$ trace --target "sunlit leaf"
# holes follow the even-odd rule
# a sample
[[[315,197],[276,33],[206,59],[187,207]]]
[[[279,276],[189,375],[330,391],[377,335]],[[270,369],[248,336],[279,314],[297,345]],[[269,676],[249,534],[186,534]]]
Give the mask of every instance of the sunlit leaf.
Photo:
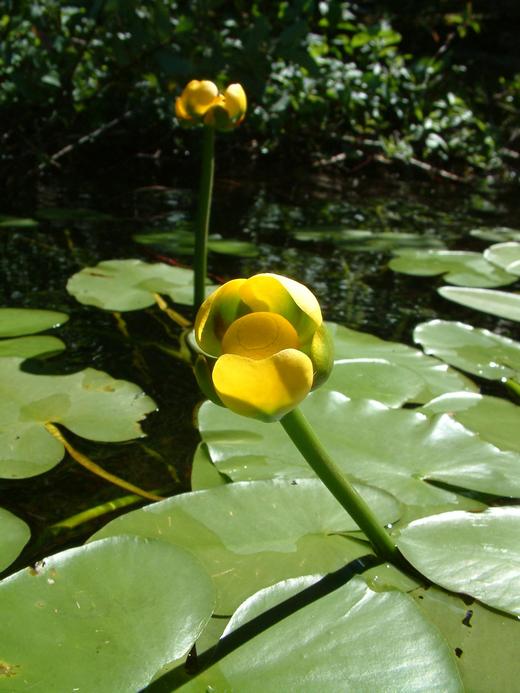
[[[520,230],[513,229],[508,227],[486,227],[482,228],[477,228],[470,231],[470,235],[484,240],[496,242],[520,241]]]
[[[75,374],[62,376],[36,375],[19,370],[21,359],[5,358],[0,360],[0,478],[21,478],[36,475],[54,467],[62,458],[64,453],[63,447],[45,428],[45,422],[59,423],[76,434],[92,440],[111,442],[129,440],[143,435],[139,422],[157,406],[137,385],[126,381],[113,379],[106,373],[92,369],[86,369]]]
[[[462,511],[455,511],[423,518],[412,523],[401,531],[397,545],[408,561],[430,580],[451,591],[468,594],[493,607],[515,614],[520,616],[520,544],[518,540],[520,533],[520,506],[489,508],[481,513],[469,513]]]
[[[37,220],[29,218],[17,217],[4,215],[0,215],[0,227],[11,228],[32,228],[37,227],[39,223]]]
[[[484,257],[489,261],[511,274],[518,276],[520,276],[520,242],[512,242],[499,243],[491,246],[484,251]]]
[[[370,230],[352,229],[337,227],[319,227],[311,229],[296,228],[292,235],[297,240],[307,242],[331,243],[338,246],[347,248],[353,251],[363,251],[382,252],[394,250],[400,248],[440,248],[444,247],[443,241],[433,236],[423,235],[417,233],[392,231],[376,232]]]
[[[221,475],[213,463],[210,457],[206,446],[201,442],[197,447],[193,458],[191,476],[191,491],[201,490],[223,485],[227,483],[225,477]]]
[[[511,378],[516,380],[520,379],[520,343],[511,339],[493,333],[484,329],[478,329],[463,323],[438,320],[419,324],[414,331],[414,340],[422,345],[426,353],[433,355],[456,367],[484,378],[495,380]]]
[[[175,302],[187,305],[193,304],[193,270],[160,263],[151,264],[136,260],[110,260],[101,262],[95,267],[85,268],[71,277],[67,284],[67,289],[79,302],[108,310],[126,311],[141,309],[155,304],[154,293],[167,295]],[[214,287],[208,287],[207,292],[211,291]]]
[[[244,482],[176,496],[115,519],[99,531],[93,538],[127,534],[158,538],[184,547],[195,553],[215,581],[218,593],[217,613],[230,615],[239,603],[259,589],[285,578],[309,573],[333,571],[361,555],[371,553],[369,545],[340,535],[358,527],[320,481],[313,479],[299,480],[287,481]],[[386,492],[360,485],[359,490],[378,515],[382,524],[398,519],[401,509],[395,499]]]
[[[426,402],[434,397],[446,392],[466,390],[473,391],[478,390],[477,386],[467,378],[437,359],[427,356],[421,351],[397,342],[389,342],[367,333],[356,331],[334,323],[328,322],[327,327],[334,341],[334,351],[336,363],[341,363],[345,360],[356,359],[382,359],[405,369],[421,379],[422,385],[419,391],[410,397],[410,402]],[[375,391],[378,386],[378,382],[370,383]],[[377,395],[373,393],[372,398],[378,399]],[[330,390],[330,380],[326,385]]]
[[[229,653],[208,669],[181,687],[179,691],[228,690],[259,692],[300,691],[425,691],[463,691],[454,655],[436,628],[427,619],[409,596],[397,591],[378,593],[369,589],[361,577],[354,577],[350,582],[295,611]],[[226,632],[263,609],[276,606],[284,598],[305,587],[305,583],[288,581],[252,596],[232,619]]]
[[[460,392],[443,395],[433,400],[421,407],[421,411],[428,415],[447,413],[481,438],[493,444],[502,449],[514,451],[520,453],[520,407],[507,400],[495,397],[473,393]]]
[[[0,507],[0,572],[9,566],[18,556],[30,537],[30,530],[27,524],[22,520],[7,510]]]
[[[66,348],[64,343],[56,337],[43,335],[44,336],[34,336],[22,337],[11,339],[5,339],[0,341],[0,358],[12,357],[16,357],[25,359],[37,356],[49,355],[61,352]]]
[[[512,452],[504,452],[481,440],[447,415],[430,418],[414,411],[390,409],[378,402],[366,400],[350,400],[339,393],[320,389],[308,396],[301,407],[327,451],[346,473],[363,482],[385,489],[407,504],[424,506],[458,502],[458,496],[453,492],[428,484],[425,480],[435,480],[485,493],[515,497],[520,496],[520,457]],[[234,481],[252,479],[312,477],[313,473],[280,426],[238,416],[221,407],[206,401],[199,410],[198,423],[201,435],[218,470]]]
[[[138,242],[145,245],[150,245],[170,254],[193,255],[194,251],[195,239],[194,230],[174,229],[170,231],[156,232],[149,232],[135,235],[133,238]],[[215,234],[209,236],[207,245],[208,250],[213,252],[241,257],[255,257],[259,254],[258,246],[251,242],[227,238],[225,239]]]
[[[209,578],[194,557],[184,550],[164,542],[131,537],[118,537],[64,551],[14,575],[0,583],[0,650],[1,654],[0,691],[15,693],[19,691],[137,691],[148,684],[158,669],[175,659],[187,654],[211,615],[214,603],[214,590]]]
[[[438,289],[438,293],[445,298],[461,305],[504,318],[520,322],[520,294],[494,290],[473,288],[453,287],[442,287]]]
[[[0,308],[0,337],[14,337],[32,334],[60,326],[68,320],[68,316],[64,313],[54,311],[22,308]]]
[[[402,250],[390,261],[389,266],[394,271],[417,276],[431,276],[442,274],[444,279],[451,284],[474,287],[494,287],[513,283],[518,278],[485,259],[482,254],[474,252],[439,250]]]

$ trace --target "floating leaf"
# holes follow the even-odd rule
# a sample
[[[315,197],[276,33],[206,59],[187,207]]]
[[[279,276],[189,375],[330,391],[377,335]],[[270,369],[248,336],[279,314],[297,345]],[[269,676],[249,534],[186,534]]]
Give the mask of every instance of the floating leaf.
[[[46,330],[60,326],[68,320],[68,315],[60,312],[45,310],[19,308],[0,308],[0,337],[15,337],[23,335],[34,334]]]
[[[438,293],[445,298],[461,305],[504,318],[520,322],[520,295],[502,291],[472,288],[454,287],[442,287],[438,289]]]
[[[13,228],[32,228],[37,227],[39,223],[36,219],[17,217],[12,216],[0,215],[0,227]]]
[[[196,491],[211,488],[218,486],[225,485],[227,482],[224,476],[219,473],[212,461],[206,447],[203,443],[199,443],[194,454],[191,475],[191,490]]]
[[[444,247],[443,242],[436,237],[414,233],[388,231],[380,233],[368,230],[354,229],[347,229],[339,227],[323,227],[312,229],[296,229],[292,235],[297,240],[305,242],[312,242],[329,243],[355,251],[361,251],[384,252],[406,247],[419,248],[425,248]]]
[[[221,660],[180,688],[179,691],[228,690],[269,693],[284,691],[429,691],[438,690],[454,692],[463,690],[454,655],[438,631],[421,612],[411,597],[397,591],[378,593],[369,589],[361,577],[354,577],[350,582],[288,615],[226,655]],[[275,606],[285,597],[296,591],[291,580],[253,596],[232,619],[228,630],[262,609]],[[306,585],[296,582],[296,589]]]
[[[9,566],[18,556],[30,537],[30,530],[27,524],[22,520],[5,509],[0,507],[0,572]]]
[[[193,556],[186,551],[165,542],[140,539],[136,537],[118,537],[67,550],[18,573],[0,583],[0,642],[1,660],[0,691],[21,691],[137,691],[146,686],[161,667],[188,653],[210,616],[214,605],[214,591],[210,580]]]
[[[62,459],[64,452],[62,445],[45,429],[45,422],[57,423],[65,426],[74,433],[91,440],[113,442],[129,440],[143,435],[138,422],[156,408],[155,403],[141,391],[137,385],[126,381],[113,379],[108,374],[92,369],[87,369],[71,375],[58,376],[38,375],[22,372],[19,368],[21,359],[0,358],[0,381],[2,385],[0,396],[0,478],[20,478],[29,477],[51,469]]]
[[[431,276],[442,274],[444,279],[452,284],[475,287],[493,287],[510,284],[516,281],[516,277],[506,272],[484,258],[482,254],[474,252],[439,250],[402,250],[389,262],[389,267],[394,271],[416,276]]]
[[[520,277],[520,242],[507,242],[493,245],[484,251],[484,257],[490,262],[498,266],[507,272]]]
[[[193,230],[173,229],[171,231],[159,232],[151,232],[140,234],[133,236],[134,240],[142,244],[152,246],[160,249],[165,252],[181,255],[193,255],[194,251],[195,239]],[[217,253],[242,257],[256,257],[259,252],[257,244],[247,241],[242,241],[235,239],[224,239],[220,236],[216,234],[211,234],[208,239],[207,250]]]
[[[398,407],[408,401],[417,401],[417,396],[423,388],[424,382],[420,376],[406,368],[382,359],[346,359],[335,362],[333,370],[326,383],[327,389],[339,391],[351,398],[361,398],[378,400],[391,407]]]
[[[441,413],[447,413],[467,428],[477,434],[483,439],[504,450],[510,450],[520,453],[520,407],[509,401],[500,398],[470,393],[461,392],[443,395],[422,406],[421,411],[429,416]]]
[[[136,260],[111,260],[101,262],[95,267],[85,268],[71,277],[67,284],[67,291],[81,303],[109,310],[122,311],[137,310],[153,305],[155,301],[153,293],[168,295],[175,302],[190,306],[193,302],[193,270],[159,263],[151,264]],[[214,287],[207,287],[207,292],[210,293]]]
[[[516,380],[520,379],[520,343],[505,337],[500,336],[484,329],[478,329],[463,323],[438,320],[419,324],[414,330],[414,340],[422,345],[426,353],[435,355],[453,366],[487,379],[498,380],[511,378]]]
[[[473,391],[478,390],[477,386],[469,379],[436,359],[427,356],[421,351],[397,342],[388,342],[370,334],[350,329],[335,323],[328,322],[327,327],[333,339],[336,364],[353,359],[381,359],[406,369],[422,380],[422,388],[411,397],[409,401],[422,403],[446,392],[466,390]],[[330,380],[326,385],[330,390]],[[377,400],[376,395],[371,396]],[[412,385],[410,380],[410,389]]]
[[[314,479],[300,480],[287,481],[244,482],[176,496],[119,517],[101,529],[93,538],[127,534],[156,538],[182,546],[194,552],[216,583],[218,596],[218,613],[229,615],[246,598],[258,590],[285,578],[315,572],[331,572],[358,557],[372,552],[368,544],[339,535],[359,528],[320,481]],[[359,490],[370,505],[374,507],[382,524],[399,518],[401,510],[396,500],[386,492],[360,485]]]
[[[425,483],[427,479],[440,481],[467,489],[511,497],[520,496],[520,457],[512,452],[504,452],[480,440],[447,415],[430,420],[422,414],[407,410],[390,409],[378,402],[365,400],[350,400],[339,393],[322,389],[310,394],[301,407],[329,454],[346,473],[363,482],[387,490],[406,504],[424,506],[458,502],[457,494]],[[312,472],[281,427],[240,416],[207,401],[199,408],[198,423],[201,435],[218,470],[235,481],[249,479],[313,477]]]
[[[462,511],[455,511],[423,518],[412,523],[402,530],[398,539],[398,547],[410,563],[429,579],[448,590],[468,594],[493,607],[515,614],[520,616],[520,545],[518,539],[520,535],[520,507],[491,507],[481,513],[470,513]]]
[[[85,208],[76,207],[72,208],[58,207],[51,207],[38,210],[36,216],[40,219],[51,221],[87,221],[91,222],[100,221],[111,221],[115,218],[107,213]]]
[[[490,227],[488,228],[478,228],[470,231],[470,235],[484,240],[496,242],[516,241],[520,241],[520,230],[513,229],[508,227]]]
[[[38,356],[55,354],[61,352],[66,348],[64,343],[57,337],[45,336],[32,336],[1,340],[0,343],[0,358],[15,357],[25,359]]]

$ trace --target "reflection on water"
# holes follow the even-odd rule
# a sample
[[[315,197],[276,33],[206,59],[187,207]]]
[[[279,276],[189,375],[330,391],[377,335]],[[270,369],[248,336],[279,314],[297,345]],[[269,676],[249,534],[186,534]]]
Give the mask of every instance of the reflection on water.
[[[88,182],[75,180],[44,183],[24,209],[4,209],[0,212],[39,219],[38,226],[0,229],[1,256],[0,306],[50,308],[70,313],[71,320],[56,332],[67,344],[67,352],[45,362],[27,363],[28,370],[65,373],[91,366],[139,384],[160,406],[144,425],[149,437],[126,444],[99,445],[68,435],[72,443],[110,471],[146,489],[159,489],[169,493],[187,489],[191,459],[198,438],[192,419],[199,395],[189,366],[167,352],[178,347],[179,331],[157,308],[117,315],[77,304],[65,291],[66,279],[81,268],[106,259],[131,257],[189,263],[187,256],[172,257],[162,248],[135,243],[133,236],[187,228],[194,213],[193,178],[171,188],[156,180],[153,184],[112,176]],[[479,198],[459,188],[441,191],[422,185],[279,177],[258,183],[217,177],[211,230],[222,237],[255,243],[259,253],[253,258],[211,253],[208,267],[214,281],[266,271],[284,273],[308,285],[319,298],[327,318],[386,338],[410,342],[414,325],[431,317],[469,319],[478,327],[496,327],[496,319],[468,311],[440,298],[434,290],[443,280],[394,274],[386,267],[393,247],[442,247],[481,250],[490,243],[469,233],[475,227],[514,226],[519,204],[502,197],[482,206]],[[0,481],[1,504],[30,523],[34,540],[15,567],[93,533],[96,522],[53,538],[42,533],[50,524],[124,494],[68,460],[49,472],[29,480]],[[507,333],[512,324],[499,322]]]

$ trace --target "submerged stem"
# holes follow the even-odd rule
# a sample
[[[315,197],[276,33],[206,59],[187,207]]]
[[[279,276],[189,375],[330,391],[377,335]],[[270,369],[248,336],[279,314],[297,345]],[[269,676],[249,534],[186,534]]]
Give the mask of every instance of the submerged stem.
[[[170,319],[181,327],[184,328],[191,326],[191,322],[179,313],[170,307],[168,305],[161,295],[157,293],[153,293],[153,296],[156,303],[160,310],[164,312]]]
[[[204,126],[203,131],[202,159],[198,206],[195,235],[194,264],[194,308],[196,312],[204,300],[207,270],[207,246],[212,196],[214,169],[214,151],[215,129],[210,126]]]
[[[348,478],[329,456],[307,420],[301,411],[297,407],[281,419],[281,424],[293,442],[317,475],[365,534],[378,555],[386,560],[401,564],[401,556],[390,536],[382,526],[366,502],[350,482]]]
[[[144,490],[108,472],[78,451],[66,440],[58,428],[52,422],[45,422],[45,428],[50,434],[63,445],[72,458],[82,466],[94,474],[126,490],[143,497],[149,500],[156,501],[162,500],[162,497]]]

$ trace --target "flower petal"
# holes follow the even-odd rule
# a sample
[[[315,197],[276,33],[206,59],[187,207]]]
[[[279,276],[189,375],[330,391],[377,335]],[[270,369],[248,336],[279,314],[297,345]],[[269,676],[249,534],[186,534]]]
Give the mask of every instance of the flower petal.
[[[279,419],[298,405],[307,395],[311,389],[313,378],[313,368],[311,360],[303,353],[295,349],[285,349],[266,359],[256,360],[233,354],[225,354],[218,359],[214,367],[212,376],[216,391],[225,406],[236,413],[266,421],[274,421]]]
[[[241,300],[239,290],[246,280],[242,279],[236,279],[228,282],[217,289],[205,300],[197,313],[194,330],[195,338],[200,348],[206,353],[216,357],[222,353],[221,340],[231,323],[247,311]]]
[[[206,80],[191,80],[185,88],[181,96],[185,110],[192,115],[199,116],[203,116],[219,96],[218,88],[213,82]]]
[[[264,359],[284,349],[297,349],[299,345],[298,334],[292,325],[283,317],[275,313],[263,312],[255,312],[246,315],[234,321],[224,335],[222,342],[222,352],[239,355],[254,359]]]
[[[319,304],[315,296],[307,287],[289,278],[274,274],[256,274],[247,280],[245,284],[240,287],[240,294],[242,299],[252,311],[266,311],[280,314],[288,320],[295,327],[302,342],[307,341],[322,323],[322,316]]]
[[[247,98],[243,88],[240,84],[236,83],[228,86],[224,92],[225,107],[231,119],[236,122],[241,120],[244,118],[247,108]]]

